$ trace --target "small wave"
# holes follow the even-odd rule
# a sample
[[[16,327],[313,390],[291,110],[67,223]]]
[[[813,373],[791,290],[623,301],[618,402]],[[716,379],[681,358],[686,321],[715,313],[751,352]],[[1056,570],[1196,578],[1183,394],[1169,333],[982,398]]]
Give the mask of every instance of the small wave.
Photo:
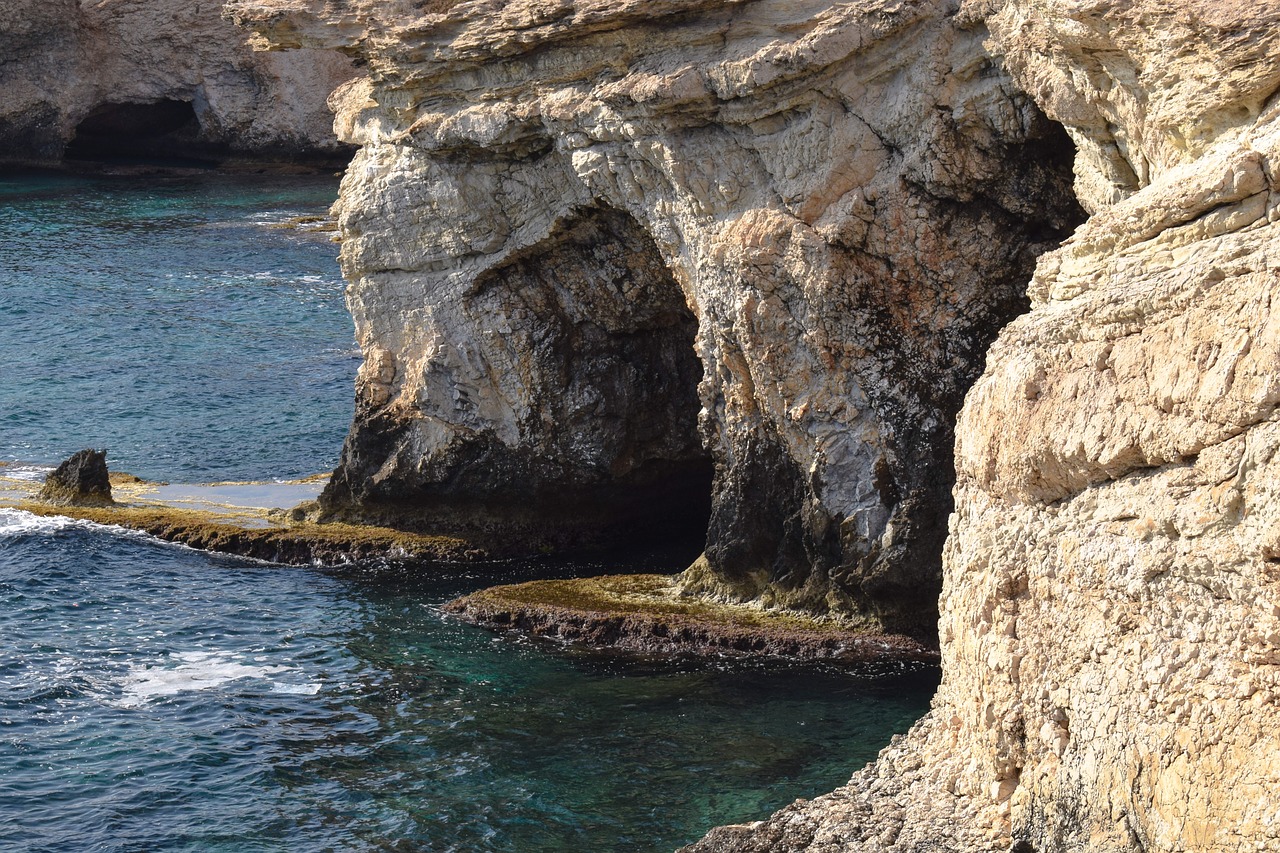
[[[57,516],[40,516],[27,511],[4,508],[0,508],[0,537],[38,533],[48,533],[79,525],[81,523],[69,518]]]
[[[124,691],[119,704],[125,707],[136,707],[153,700],[186,692],[218,688],[230,683],[243,680],[271,681],[272,692],[311,695],[319,692],[320,685],[315,683],[294,684],[274,681],[271,677],[293,671],[289,667],[281,665],[259,666],[245,664],[235,658],[219,652],[190,652],[175,655],[180,662],[177,666],[132,665],[125,677],[123,685]]]
[[[28,465],[13,465],[0,468],[0,474],[7,478],[24,481],[42,481],[54,468],[50,466]]]

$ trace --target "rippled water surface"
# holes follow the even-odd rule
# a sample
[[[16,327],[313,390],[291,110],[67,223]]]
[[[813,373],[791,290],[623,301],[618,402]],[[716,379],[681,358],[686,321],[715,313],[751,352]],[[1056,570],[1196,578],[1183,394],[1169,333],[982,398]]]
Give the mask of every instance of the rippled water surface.
[[[0,457],[52,464],[85,447],[106,447],[111,467],[149,478],[202,481],[313,474],[333,466],[352,412],[352,381],[358,362],[333,243],[327,234],[279,227],[294,217],[323,215],[336,196],[337,178],[282,178],[210,176],[159,179],[0,176],[0,350],[6,361],[0,376]]]
[[[441,616],[441,601],[498,580],[654,568],[656,559],[600,565],[533,564],[470,568],[358,567],[339,575],[212,556],[118,530],[0,510],[0,850],[29,851],[628,851],[669,850],[720,823],[757,819],[795,798],[829,791],[922,713],[938,677],[934,670],[857,672],[649,661],[582,655],[465,626]],[[1,181],[0,356],[11,367],[0,373],[0,457],[47,463],[85,444],[107,445],[117,466],[172,480],[269,478],[331,466],[347,422],[353,361],[332,243],[263,224],[323,209],[337,188],[332,181],[173,180],[114,182],[43,178]]]

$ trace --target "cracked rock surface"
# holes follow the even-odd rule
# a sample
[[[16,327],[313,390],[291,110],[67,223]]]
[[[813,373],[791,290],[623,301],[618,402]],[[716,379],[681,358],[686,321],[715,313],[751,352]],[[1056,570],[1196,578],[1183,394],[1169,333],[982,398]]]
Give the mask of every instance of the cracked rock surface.
[[[235,0],[226,8],[262,47],[342,50],[366,66],[370,75],[335,94],[340,134],[361,148],[344,181],[339,207],[350,305],[365,358],[358,380],[356,417],[337,474],[321,501],[329,516],[517,539],[541,547],[569,547],[614,525],[631,534],[685,521],[706,525],[706,550],[682,580],[688,593],[833,614],[870,627],[928,635],[934,630],[941,547],[951,503],[953,419],[995,333],[1020,311],[1036,255],[1059,244],[1081,216],[1069,188],[1071,145],[984,51],[984,23],[949,0],[826,2],[696,0],[478,0],[466,3],[353,0]]]
[[[929,716],[836,794],[791,806],[761,824],[718,829],[689,850],[971,851],[1251,851],[1280,849],[1280,352],[1280,170],[1280,7],[1275,3],[1012,0],[970,4],[970,14],[985,15],[1006,68],[1080,142],[1076,187],[1094,215],[1063,247],[1041,258],[1029,291],[1033,309],[1002,331],[958,421],[956,507],[946,548],[941,627],[944,679]],[[878,839],[875,831],[902,823],[903,833]]]
[[[336,139],[325,100],[336,87],[357,74],[347,58],[333,51],[303,51],[293,54],[256,54],[246,45],[247,35],[222,18],[220,3],[197,0],[1,0],[0,13],[0,162],[43,163],[58,161],[77,136],[122,136],[158,155],[344,159],[351,149]],[[195,120],[192,127],[181,127],[188,116]]]

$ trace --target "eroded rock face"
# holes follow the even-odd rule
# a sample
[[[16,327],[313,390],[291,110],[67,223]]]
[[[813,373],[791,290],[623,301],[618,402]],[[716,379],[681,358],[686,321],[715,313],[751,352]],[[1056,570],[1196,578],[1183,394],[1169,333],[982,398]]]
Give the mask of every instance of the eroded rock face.
[[[938,584],[938,559],[950,502],[952,419],[994,333],[1024,307],[1022,292],[1036,255],[1060,242],[1078,215],[1066,181],[1071,146],[992,64],[982,45],[984,28],[962,24],[950,0],[830,2],[690,0],[523,0],[438,4],[235,0],[228,12],[269,47],[344,50],[368,64],[370,77],[335,96],[343,137],[362,146],[344,181],[340,209],[349,300],[366,359],[358,380],[358,410],[337,478],[322,500],[329,514],[425,527],[463,523],[460,514],[537,541],[573,539],[575,518],[597,527],[588,506],[689,513],[680,503],[710,458],[716,466],[705,555],[684,578],[690,592],[838,613],[905,630],[931,631]]]
[[[941,696],[980,762],[985,784],[1006,784],[1014,836],[1041,850],[1254,850],[1280,847],[1276,797],[1280,789],[1280,423],[1280,308],[1280,100],[1280,3],[1067,2],[1004,3],[990,18],[996,42],[1020,82],[1083,141],[1078,184],[1098,211],[1063,248],[1041,259],[1031,290],[1033,310],[1003,331],[957,425],[958,506],[949,543],[942,627],[946,676]]]
[[[1280,850],[1280,414],[1280,169],[1280,3],[1012,0],[970,8],[988,16],[995,47],[1018,79],[1081,143],[1077,186],[1096,213],[1065,246],[1041,258],[1030,289],[1033,308],[1001,333],[957,423],[957,504],[946,549],[941,629],[944,680],[930,717],[837,795],[786,809],[761,826],[718,829],[693,850],[763,850],[761,839],[779,838],[774,850],[857,850],[1229,851]],[[965,814],[973,838],[954,845],[947,834],[957,814]],[[878,825],[902,828],[882,845],[869,841]]]
[[[346,57],[331,51],[302,51],[291,55],[254,53],[246,44],[246,35],[221,17],[219,4],[184,0],[105,0],[91,3],[72,0],[4,0],[0,10],[0,161],[15,162],[55,162],[67,154],[88,159],[125,155],[214,158],[245,156],[279,159],[326,158],[335,162],[348,158],[351,149],[336,139],[325,98],[357,72]]]
[[[67,506],[109,506],[114,503],[108,470],[105,460],[106,450],[85,449],[77,452],[63,462],[53,471],[48,474],[37,499],[43,502]]]

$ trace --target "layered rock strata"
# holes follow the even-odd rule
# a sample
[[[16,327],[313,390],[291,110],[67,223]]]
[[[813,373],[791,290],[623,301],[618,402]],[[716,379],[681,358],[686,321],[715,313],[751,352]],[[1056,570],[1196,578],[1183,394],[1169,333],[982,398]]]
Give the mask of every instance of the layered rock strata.
[[[317,159],[344,163],[352,150],[335,138],[326,100],[331,91],[357,73],[348,58],[330,51],[302,51],[289,55],[255,53],[246,46],[246,34],[221,18],[220,3],[185,0],[2,0],[0,10],[0,163],[50,163],[68,155],[89,159],[124,156],[181,157],[218,160],[236,156],[282,160]]]
[[[1030,291],[1033,309],[1002,332],[961,414],[957,430],[957,505],[947,546],[941,631],[944,679],[929,719],[833,797],[795,805],[760,825],[719,829],[691,850],[798,850],[1247,851],[1280,849],[1280,320],[1280,3],[1009,0],[972,4],[969,13],[985,16],[1006,68],[1079,142],[1077,188],[1094,215],[1064,247],[1041,258]],[[960,813],[969,838],[953,842],[945,833]]]
[[[707,492],[711,502],[705,554],[683,578],[687,592],[839,614],[890,629],[932,632],[945,518],[950,509],[952,420],[994,333],[1020,310],[1034,257],[1063,239],[1078,214],[1067,185],[1071,145],[995,67],[982,47],[983,27],[962,25],[951,0],[828,2],[697,0],[477,0],[465,3],[234,0],[228,14],[257,33],[259,47],[342,50],[368,66],[369,79],[348,86],[335,98],[342,137],[362,146],[345,179],[339,205],[350,305],[364,353],[355,421],[323,507],[332,516],[521,539],[558,548],[611,525],[632,532],[687,520],[705,524]]]

